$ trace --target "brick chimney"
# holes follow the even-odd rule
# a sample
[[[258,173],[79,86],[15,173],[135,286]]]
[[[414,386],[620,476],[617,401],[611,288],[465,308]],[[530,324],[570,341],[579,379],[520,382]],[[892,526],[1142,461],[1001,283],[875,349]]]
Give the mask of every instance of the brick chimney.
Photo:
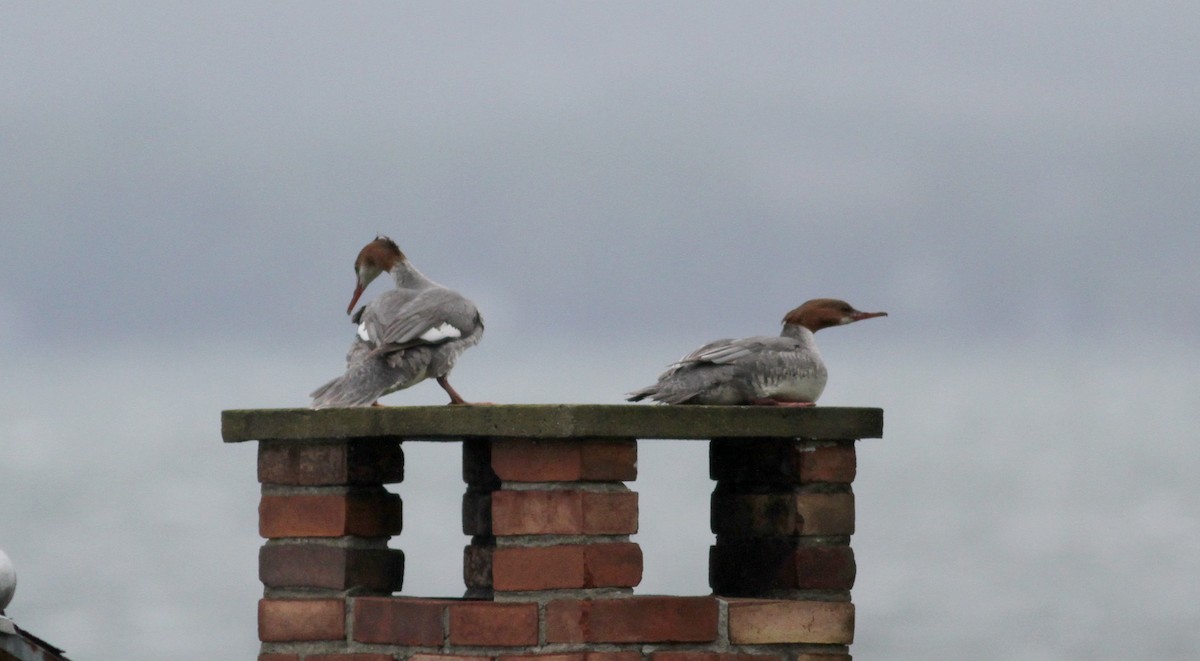
[[[263,661],[848,661],[855,624],[850,593],[856,570],[850,539],[854,529],[855,440],[882,435],[882,410],[871,408],[678,407],[607,405],[500,406],[245,410],[224,411],[221,419],[225,442],[259,440],[258,477],[261,484],[259,574],[265,587],[257,618]],[[710,596],[634,595],[642,576],[642,553],[629,536],[638,531],[638,494],[626,485],[637,480],[637,442],[658,439],[708,441],[711,478],[717,482],[711,499]],[[471,540],[464,550],[464,598],[422,598],[401,596],[404,554],[387,543],[402,531],[401,499],[383,486],[403,481],[404,442],[459,442],[463,451],[462,530]],[[672,479],[666,475],[642,475],[641,480]]]

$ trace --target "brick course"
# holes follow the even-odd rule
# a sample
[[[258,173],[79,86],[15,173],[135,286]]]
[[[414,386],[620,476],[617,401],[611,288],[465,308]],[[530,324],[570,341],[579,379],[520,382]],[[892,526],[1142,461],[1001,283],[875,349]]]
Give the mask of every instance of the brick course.
[[[260,536],[267,538],[306,537],[337,537],[351,535],[366,537],[379,537],[399,534],[402,526],[401,501],[398,495],[386,492],[381,488],[377,491],[354,491],[347,493],[285,495],[263,495],[260,504]]]
[[[258,481],[265,484],[308,486],[331,485],[364,485],[396,483],[403,480],[404,456],[399,443],[385,443],[374,441],[339,441],[297,443],[293,442],[263,441],[258,454]]]
[[[491,493],[491,533],[498,536],[535,535],[614,535],[637,533],[637,494],[629,491],[596,492],[551,490],[530,490],[526,491],[497,491]],[[483,534],[477,531],[468,531],[474,534]]]
[[[719,536],[791,536],[798,535],[821,536],[850,536],[854,529],[854,495],[848,492],[834,493],[811,492],[757,493],[746,494],[717,491],[713,494],[711,502],[711,530]]]
[[[546,607],[546,638],[548,643],[599,643],[706,642],[716,640],[718,633],[718,602],[712,597],[666,597],[649,596],[610,599],[550,601]]]
[[[501,480],[519,482],[613,481],[630,481],[636,479],[636,442],[630,439],[502,439],[493,442],[491,449],[491,468]]]
[[[259,561],[259,575],[261,583],[270,588],[303,587],[342,591],[354,588],[370,591],[389,593],[402,589],[404,556],[401,550],[380,548],[351,548],[314,544],[269,544],[260,548]]]

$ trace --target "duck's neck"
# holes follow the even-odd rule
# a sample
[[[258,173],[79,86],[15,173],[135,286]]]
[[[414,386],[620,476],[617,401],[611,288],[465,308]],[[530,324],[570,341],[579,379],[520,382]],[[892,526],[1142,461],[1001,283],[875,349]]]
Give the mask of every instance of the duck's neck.
[[[391,272],[395,282],[396,287],[402,289],[425,289],[436,284],[421,273],[406,260],[400,262]]]
[[[797,324],[785,324],[782,329],[781,336],[795,339],[801,342],[804,347],[812,350],[816,350],[816,346],[814,333],[804,326]]]

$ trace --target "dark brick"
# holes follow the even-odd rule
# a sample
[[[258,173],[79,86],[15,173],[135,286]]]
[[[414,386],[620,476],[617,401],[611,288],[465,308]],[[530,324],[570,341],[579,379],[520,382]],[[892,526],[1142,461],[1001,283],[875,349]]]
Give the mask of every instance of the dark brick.
[[[334,485],[368,485],[402,482],[404,473],[404,454],[398,442],[387,442],[381,438],[370,440],[288,441],[265,441],[260,444],[258,456],[258,478],[261,483],[309,486]]]
[[[719,539],[718,544],[710,548],[709,581],[715,594],[730,596],[767,596],[792,590],[822,590],[849,591],[853,586],[856,570],[853,552],[848,545],[800,545],[793,540],[773,538],[736,538],[731,540]]]
[[[348,548],[316,544],[267,544],[259,550],[259,576],[264,585],[271,588],[302,587],[336,590],[356,589],[389,594],[402,588],[404,565],[403,551],[395,549]]]

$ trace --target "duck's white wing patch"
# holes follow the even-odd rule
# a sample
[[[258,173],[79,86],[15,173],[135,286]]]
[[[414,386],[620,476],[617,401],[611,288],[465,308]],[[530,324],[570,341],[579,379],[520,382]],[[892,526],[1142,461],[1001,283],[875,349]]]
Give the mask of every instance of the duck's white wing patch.
[[[420,339],[426,342],[433,343],[439,342],[444,340],[458,338],[462,336],[462,331],[449,323],[444,321],[441,325],[431,328],[420,335]]]

